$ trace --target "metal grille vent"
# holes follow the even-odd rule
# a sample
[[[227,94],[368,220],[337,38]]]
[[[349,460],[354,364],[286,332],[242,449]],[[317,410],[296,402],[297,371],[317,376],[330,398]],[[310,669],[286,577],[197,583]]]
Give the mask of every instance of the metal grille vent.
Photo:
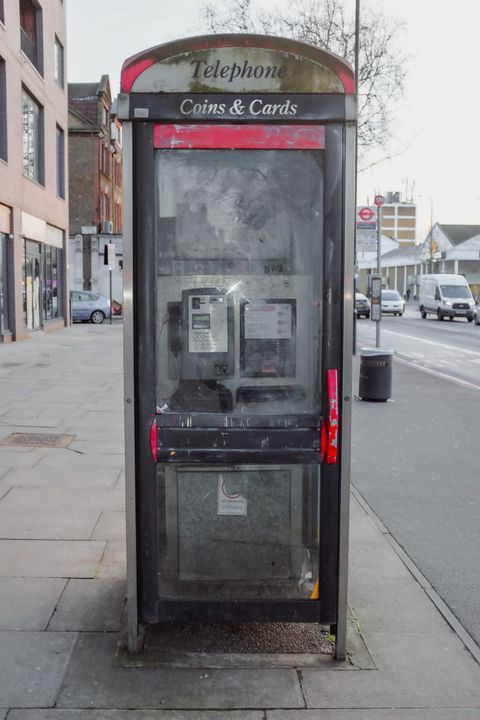
[[[40,447],[65,448],[69,446],[71,442],[75,439],[76,435],[45,433],[12,433],[1,441],[0,445],[7,446],[21,446]]]

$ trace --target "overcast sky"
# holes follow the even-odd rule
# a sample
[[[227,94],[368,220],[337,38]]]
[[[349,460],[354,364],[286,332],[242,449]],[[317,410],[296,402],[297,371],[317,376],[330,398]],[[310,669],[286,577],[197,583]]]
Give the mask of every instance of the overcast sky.
[[[453,3],[443,3],[438,0],[370,0],[370,7],[379,8],[388,16],[405,22],[404,40],[406,52],[411,56],[404,100],[398,109],[394,135],[383,152],[369,161],[392,156],[359,175],[358,203],[372,202],[375,192],[400,191],[412,195],[419,208],[419,240],[423,240],[432,214],[434,222],[480,224],[480,147],[479,36],[480,5],[474,0],[457,0]],[[105,74],[109,74],[113,95],[118,92],[121,65],[124,59],[144,49],[169,40],[200,33],[199,16],[205,0],[103,0],[67,0],[68,82],[93,82]],[[264,0],[264,7],[282,7],[282,1]],[[362,0],[362,8],[368,1]]]

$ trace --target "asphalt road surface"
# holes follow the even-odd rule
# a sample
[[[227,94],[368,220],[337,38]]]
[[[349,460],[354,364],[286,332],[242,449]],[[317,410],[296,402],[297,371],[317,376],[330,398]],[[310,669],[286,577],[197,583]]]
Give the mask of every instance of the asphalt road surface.
[[[365,499],[476,642],[480,644],[480,328],[463,320],[453,321],[421,320],[418,312],[411,304],[404,317],[383,317],[381,328],[381,347],[393,349],[395,353],[392,400],[385,404],[355,400],[353,408],[352,483]],[[375,327],[372,321],[362,320],[357,323],[357,348],[375,345]],[[358,374],[354,374],[354,394],[358,392]],[[359,354],[354,362],[358,372]]]

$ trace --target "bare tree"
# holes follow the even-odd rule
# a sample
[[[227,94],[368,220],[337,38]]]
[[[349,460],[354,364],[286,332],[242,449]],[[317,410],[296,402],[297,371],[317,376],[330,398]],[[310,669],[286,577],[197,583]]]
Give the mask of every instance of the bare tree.
[[[348,13],[343,0],[292,0],[289,11],[282,16],[279,12],[254,11],[251,0],[229,0],[228,4],[211,2],[204,7],[203,23],[210,32],[258,32],[289,37],[306,42],[335,53],[354,64],[355,48],[355,18],[353,12]],[[403,85],[406,74],[407,57],[398,47],[404,24],[388,20],[376,9],[374,13],[368,8],[362,8],[360,27],[359,58],[359,115],[358,138],[360,155],[385,145],[389,136],[396,105],[403,93]]]

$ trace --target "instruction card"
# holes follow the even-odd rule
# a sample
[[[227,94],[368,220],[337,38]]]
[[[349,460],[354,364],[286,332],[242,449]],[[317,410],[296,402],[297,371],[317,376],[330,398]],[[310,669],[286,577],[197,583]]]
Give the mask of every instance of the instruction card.
[[[292,306],[289,304],[277,303],[259,304],[249,303],[245,305],[245,339],[290,339],[292,335]]]

